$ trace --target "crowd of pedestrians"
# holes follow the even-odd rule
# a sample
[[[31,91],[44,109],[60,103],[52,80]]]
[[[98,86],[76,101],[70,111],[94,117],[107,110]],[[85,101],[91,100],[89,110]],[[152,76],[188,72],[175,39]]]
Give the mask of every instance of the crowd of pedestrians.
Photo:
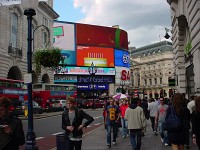
[[[104,114],[105,118],[104,121],[107,132],[107,138],[106,142],[108,147],[117,143],[117,137],[121,135],[123,138],[130,137],[130,142],[133,150],[140,150],[141,146],[142,136],[145,136],[145,132],[147,124],[146,120],[150,119],[151,123],[152,132],[155,136],[159,135],[164,146],[171,146],[172,150],[179,150],[190,149],[190,137],[200,150],[200,97],[196,96],[191,96],[190,100],[186,99],[184,94],[176,93],[172,99],[167,99],[163,97],[156,99],[150,98],[147,102],[147,99],[142,100],[138,98],[134,98],[132,97],[120,99],[121,100],[110,98],[107,102],[107,107],[105,107]],[[180,123],[178,127],[171,130],[165,129],[164,126],[165,122],[170,119],[172,114],[178,119]],[[117,133],[121,130],[121,134]],[[119,126],[121,128],[119,131]],[[113,133],[113,136],[110,135]],[[110,131],[113,130],[113,132]]]

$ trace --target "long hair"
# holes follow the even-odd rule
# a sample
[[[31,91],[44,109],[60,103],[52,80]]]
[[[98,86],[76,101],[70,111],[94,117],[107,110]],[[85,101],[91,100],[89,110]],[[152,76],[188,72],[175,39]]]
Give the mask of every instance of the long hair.
[[[177,114],[180,115],[181,111],[181,110],[183,107],[185,103],[183,95],[181,93],[177,93],[174,95],[173,102],[172,103]]]
[[[200,96],[196,96],[198,97],[195,97],[195,102],[196,112],[200,112]]]

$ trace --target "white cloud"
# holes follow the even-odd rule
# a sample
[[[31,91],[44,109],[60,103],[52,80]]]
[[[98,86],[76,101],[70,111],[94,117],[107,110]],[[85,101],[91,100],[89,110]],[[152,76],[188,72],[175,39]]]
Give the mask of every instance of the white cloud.
[[[125,29],[128,33],[129,41],[131,42],[130,46],[134,46],[138,47],[150,44],[153,42],[158,42],[165,34],[165,27],[170,28],[171,21],[170,18],[170,7],[166,0],[74,0],[74,6],[81,9],[81,11],[85,14],[85,18],[77,22],[79,22],[88,24],[92,24],[104,26],[108,26],[119,25],[121,29]]]

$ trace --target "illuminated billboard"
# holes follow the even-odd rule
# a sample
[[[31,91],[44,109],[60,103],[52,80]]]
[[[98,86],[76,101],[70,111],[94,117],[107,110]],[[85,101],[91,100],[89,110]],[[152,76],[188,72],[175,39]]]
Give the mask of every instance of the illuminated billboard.
[[[127,32],[118,28],[108,27],[92,25],[76,23],[76,31],[77,45],[87,45],[98,46],[111,47],[119,49],[123,49],[128,50],[128,37]]]
[[[75,51],[75,25],[72,23],[62,22],[58,21],[54,21],[53,28],[54,43],[53,44],[54,47],[58,47],[63,50],[66,50]]]
[[[62,50],[61,51],[61,55],[63,56],[64,60],[63,62],[60,62],[60,64],[67,65],[76,65],[76,51]]]
[[[130,66],[130,61],[129,52],[122,50],[115,49],[115,53],[114,51],[115,55],[115,66],[127,67],[128,69]]]
[[[91,66],[92,63],[92,61],[95,66],[104,67],[114,67],[114,50],[113,48],[97,47],[81,46],[77,46],[77,66]]]
[[[60,67],[56,67],[58,68],[54,70],[54,75],[57,74],[62,74],[77,75],[90,75],[88,71],[88,67],[78,67],[62,66],[58,66]],[[115,68],[97,68],[97,71],[95,75],[115,75]]]

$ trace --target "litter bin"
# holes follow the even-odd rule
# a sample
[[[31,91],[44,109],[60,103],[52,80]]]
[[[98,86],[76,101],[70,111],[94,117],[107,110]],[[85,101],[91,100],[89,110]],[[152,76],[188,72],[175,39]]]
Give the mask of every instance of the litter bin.
[[[61,134],[56,135],[56,142],[57,150],[66,150],[66,143],[65,134],[63,133]]]

